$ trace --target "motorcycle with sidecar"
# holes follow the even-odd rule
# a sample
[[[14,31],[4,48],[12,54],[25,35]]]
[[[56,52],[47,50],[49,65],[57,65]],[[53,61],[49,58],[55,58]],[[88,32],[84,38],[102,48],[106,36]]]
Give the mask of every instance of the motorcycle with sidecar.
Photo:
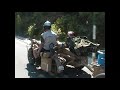
[[[79,37],[75,37],[73,41],[72,41],[75,45],[74,47],[70,47],[70,45],[66,49],[65,45],[66,46],[65,42],[64,45],[63,43],[61,48],[61,45],[61,44],[57,46],[54,46],[52,43],[50,46],[50,52],[41,52],[40,55],[41,59],[40,57],[40,63],[41,61],[40,65],[41,69],[47,72],[54,72],[52,73],[56,74],[64,70],[66,66],[67,67],[76,68],[82,69],[85,66],[90,70],[93,72],[93,71],[88,65],[88,56],[87,58],[88,52],[96,52],[99,46],[99,44],[95,44],[95,43],[89,41],[88,39]],[[28,57],[29,63],[34,65],[35,63],[35,59],[32,52],[32,48],[30,48],[33,46],[29,46],[31,47],[28,49]],[[64,67],[61,67],[62,66]]]

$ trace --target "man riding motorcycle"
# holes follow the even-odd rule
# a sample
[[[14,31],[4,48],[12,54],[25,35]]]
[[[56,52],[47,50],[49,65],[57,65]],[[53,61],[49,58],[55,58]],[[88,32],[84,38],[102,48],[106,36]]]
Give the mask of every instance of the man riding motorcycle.
[[[35,58],[37,62],[38,61],[39,62],[40,60],[38,57],[39,57],[40,54],[40,52],[50,52],[50,46],[52,44],[54,46],[58,45],[58,43],[57,43],[57,38],[58,38],[57,34],[55,33],[51,30],[51,22],[48,21],[45,22],[43,26],[44,29],[44,32],[41,34],[41,44],[39,44],[39,47],[37,46],[37,47],[33,48],[33,53]],[[56,63],[57,65],[58,63]],[[39,60],[39,61],[38,61]],[[38,64],[39,64],[39,63]],[[60,64],[59,65],[60,65]],[[61,67],[61,66],[60,67]]]
[[[33,38],[31,42],[32,46],[33,54],[35,61],[36,67],[39,67],[40,63],[41,65],[39,53],[38,52],[40,44],[41,43],[36,42],[38,41],[34,39]]]

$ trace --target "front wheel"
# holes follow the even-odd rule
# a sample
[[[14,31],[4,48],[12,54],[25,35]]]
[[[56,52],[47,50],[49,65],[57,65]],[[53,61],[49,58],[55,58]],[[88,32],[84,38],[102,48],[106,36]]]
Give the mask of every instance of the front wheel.
[[[29,64],[35,64],[35,59],[33,55],[32,49],[31,47],[28,51],[28,58]]]

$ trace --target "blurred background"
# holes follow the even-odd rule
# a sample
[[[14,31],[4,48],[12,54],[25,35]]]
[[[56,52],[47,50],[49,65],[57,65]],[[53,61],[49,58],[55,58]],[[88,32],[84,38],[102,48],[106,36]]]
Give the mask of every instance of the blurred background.
[[[40,35],[43,31],[43,25],[46,20],[49,20],[52,24],[52,30],[57,33],[60,37],[59,40],[63,42],[64,42],[65,38],[67,34],[67,31],[73,31],[77,34],[75,35],[83,36],[87,36],[90,41],[93,41],[93,25],[97,26],[96,27],[96,37],[95,42],[99,43],[100,45],[100,49],[104,49],[105,47],[105,12],[15,12],[15,35],[27,38],[33,38],[33,37],[39,40],[40,39]]]

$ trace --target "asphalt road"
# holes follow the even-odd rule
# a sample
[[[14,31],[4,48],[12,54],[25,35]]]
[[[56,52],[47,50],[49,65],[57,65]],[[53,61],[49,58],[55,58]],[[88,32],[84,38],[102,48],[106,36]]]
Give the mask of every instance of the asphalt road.
[[[27,68],[26,65],[28,63],[27,56],[27,51],[26,44],[23,42],[15,38],[15,78],[29,78],[28,73],[29,72],[25,69]]]
[[[47,73],[41,70],[36,70],[35,66],[30,65],[28,62],[27,53],[27,49],[26,45],[28,45],[24,42],[23,41],[25,40],[22,40],[15,38],[15,78],[91,78],[91,74],[92,74],[85,66],[81,71],[80,69],[66,68],[62,75],[50,75]]]

